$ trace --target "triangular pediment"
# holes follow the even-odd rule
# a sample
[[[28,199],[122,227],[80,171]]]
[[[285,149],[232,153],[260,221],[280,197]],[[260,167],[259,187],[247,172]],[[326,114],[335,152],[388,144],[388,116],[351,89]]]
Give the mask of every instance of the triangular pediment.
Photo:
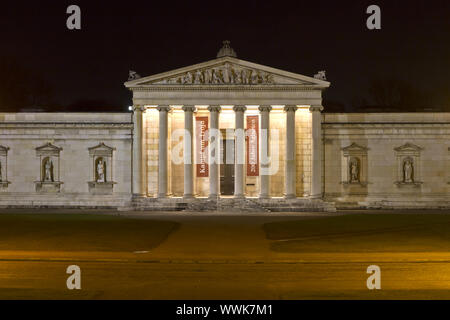
[[[352,143],[352,144],[346,147],[342,148],[343,151],[367,151],[368,149],[367,147],[361,146],[355,143]]]
[[[277,69],[261,65],[227,56],[202,63],[130,81],[126,82],[125,86],[129,88],[139,87],[172,85],[185,86],[252,86],[275,86],[279,85],[288,86],[312,86],[320,88],[324,88],[329,87],[330,83],[326,81]]]
[[[36,148],[36,151],[56,151],[58,152],[62,150],[62,148],[56,146],[49,142],[44,145]]]
[[[111,156],[115,148],[107,146],[102,141],[101,143],[93,147],[88,148],[89,152],[90,155],[94,155],[98,156],[102,155],[103,156]]]
[[[7,152],[8,154],[9,147],[4,146],[0,145],[0,156],[6,156]]]
[[[52,143],[49,142],[35,149],[36,151],[37,156],[58,156],[59,154],[63,149],[59,147],[52,144]]]
[[[398,152],[413,151],[419,151],[423,149],[423,148],[420,147],[411,143],[405,143],[405,144],[399,147],[394,148],[394,150]]]
[[[93,147],[91,147],[90,146],[89,151],[99,150],[112,151],[116,149],[112,147],[110,147],[106,145],[102,142],[101,143]]]

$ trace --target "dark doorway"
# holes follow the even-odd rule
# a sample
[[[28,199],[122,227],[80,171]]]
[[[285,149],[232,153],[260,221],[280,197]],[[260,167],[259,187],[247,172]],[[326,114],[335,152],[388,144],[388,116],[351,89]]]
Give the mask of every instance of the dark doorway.
[[[234,139],[222,139],[221,148],[220,176],[220,191],[221,195],[234,195]]]

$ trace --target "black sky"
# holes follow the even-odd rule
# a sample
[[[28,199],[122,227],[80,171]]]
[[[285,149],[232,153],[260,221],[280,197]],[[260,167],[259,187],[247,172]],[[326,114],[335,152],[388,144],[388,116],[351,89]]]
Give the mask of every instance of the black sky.
[[[299,1],[285,3],[280,1],[182,1],[91,1],[19,1],[2,4],[0,26],[1,56],[12,56],[24,64],[42,72],[53,88],[59,105],[64,106],[85,100],[99,100],[110,106],[112,111],[125,110],[131,102],[131,95],[123,86],[130,68],[145,76],[185,66],[214,58],[224,39],[229,39],[239,58],[281,69],[311,76],[319,70],[325,70],[332,86],[326,93],[326,99],[343,103],[349,111],[356,101],[365,97],[369,80],[375,77],[395,77],[407,80],[420,89],[431,94],[433,104],[449,104],[450,40],[450,0],[408,1]],[[82,12],[82,31],[73,31],[66,29],[66,8],[72,4],[80,5]],[[382,30],[371,31],[366,28],[366,7],[371,4],[379,4],[382,12]]]

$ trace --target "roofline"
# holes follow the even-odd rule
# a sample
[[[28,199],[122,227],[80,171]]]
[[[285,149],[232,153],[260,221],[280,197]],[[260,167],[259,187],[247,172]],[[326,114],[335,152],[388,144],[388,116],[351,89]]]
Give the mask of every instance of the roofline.
[[[133,80],[125,82],[124,86],[128,88],[139,87],[141,82],[146,82],[179,73],[183,73],[193,69],[197,69],[218,63],[229,62],[239,64],[244,64],[248,66],[256,69],[260,69],[264,71],[277,74],[284,73],[285,76],[300,80],[311,82],[319,87],[324,88],[328,88],[331,84],[330,82],[299,74],[275,68],[270,67],[263,65],[240,59],[229,56],[224,56],[226,57],[222,57],[191,65],[156,74]]]

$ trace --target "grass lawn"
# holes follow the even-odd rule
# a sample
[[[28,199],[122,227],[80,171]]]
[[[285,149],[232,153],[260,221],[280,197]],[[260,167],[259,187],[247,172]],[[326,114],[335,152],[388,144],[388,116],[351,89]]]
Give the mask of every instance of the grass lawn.
[[[271,245],[272,250],[280,252],[433,252],[448,252],[450,248],[450,214],[375,214],[349,214],[338,216],[300,218],[290,221],[267,223],[263,225],[267,239],[274,240]]]
[[[167,238],[179,225],[175,222],[104,215],[82,214],[0,214],[0,250],[79,251],[131,251],[148,250],[157,246]]]

